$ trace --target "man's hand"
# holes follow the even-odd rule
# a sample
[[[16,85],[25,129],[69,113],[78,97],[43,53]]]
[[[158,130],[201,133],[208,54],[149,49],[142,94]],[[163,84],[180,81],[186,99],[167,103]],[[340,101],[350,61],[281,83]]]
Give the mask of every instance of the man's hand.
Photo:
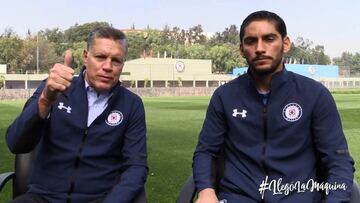
[[[70,66],[72,61],[72,54],[70,50],[65,51],[64,64],[60,64],[58,63],[53,66],[49,71],[49,75],[44,89],[39,99],[38,103],[39,109],[39,113],[40,117],[45,118],[49,111],[52,103],[58,98],[60,94],[70,87],[72,79],[73,79],[74,71]]]
[[[201,190],[198,195],[198,198],[195,203],[219,203],[219,201],[217,197],[214,189],[210,188],[206,188],[206,189]]]

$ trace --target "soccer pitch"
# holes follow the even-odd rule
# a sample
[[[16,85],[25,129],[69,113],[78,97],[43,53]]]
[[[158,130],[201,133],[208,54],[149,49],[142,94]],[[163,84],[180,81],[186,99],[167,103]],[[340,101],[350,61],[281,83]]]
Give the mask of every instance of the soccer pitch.
[[[191,173],[192,154],[196,145],[198,134],[201,128],[210,97],[145,97],[143,100],[145,105],[148,134],[147,140],[148,144],[149,165],[150,169],[146,185],[146,190],[148,202],[152,203],[165,202],[163,203],[175,202],[176,198],[183,183]],[[360,142],[358,138],[360,131],[360,93],[355,94],[334,94],[335,99],[341,116],[344,129],[348,142],[351,153],[356,163],[360,162],[360,148],[358,146]],[[2,137],[0,140],[0,173],[13,170],[13,157],[8,150],[5,141],[5,134],[7,127],[18,114],[21,111],[24,101],[0,101],[0,133]],[[0,195],[0,202],[5,202],[11,198],[11,188],[9,184]],[[360,174],[358,171],[354,172],[359,183],[360,181]],[[359,169],[358,164],[354,166]]]

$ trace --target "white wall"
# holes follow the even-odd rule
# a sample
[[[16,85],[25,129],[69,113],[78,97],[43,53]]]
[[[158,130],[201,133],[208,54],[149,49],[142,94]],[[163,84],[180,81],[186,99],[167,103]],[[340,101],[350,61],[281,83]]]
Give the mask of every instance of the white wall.
[[[7,72],[6,64],[0,64],[0,74],[6,74]]]

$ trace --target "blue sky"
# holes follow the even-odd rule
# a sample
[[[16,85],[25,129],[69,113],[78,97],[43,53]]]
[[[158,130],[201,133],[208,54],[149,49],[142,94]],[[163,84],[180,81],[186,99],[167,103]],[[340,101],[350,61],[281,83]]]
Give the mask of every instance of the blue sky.
[[[294,40],[299,36],[313,41],[315,45],[324,45],[326,53],[332,57],[340,56],[343,51],[348,51],[352,53],[360,52],[360,0],[354,0],[179,0],[175,1],[169,0],[129,0],[125,1],[117,0],[64,0],[60,1],[50,0],[2,0],[0,15],[0,34],[7,28],[13,28],[19,36],[24,36],[29,28],[33,33],[41,29],[58,27],[63,30],[77,23],[83,23],[97,21],[105,21],[120,29],[130,28],[133,23],[137,29],[146,28],[147,24],[152,28],[162,29],[166,24],[171,27],[178,26],[184,30],[201,23],[205,32],[221,32],[232,23],[239,27],[244,18],[251,12],[264,9],[278,13],[286,22],[290,38]]]

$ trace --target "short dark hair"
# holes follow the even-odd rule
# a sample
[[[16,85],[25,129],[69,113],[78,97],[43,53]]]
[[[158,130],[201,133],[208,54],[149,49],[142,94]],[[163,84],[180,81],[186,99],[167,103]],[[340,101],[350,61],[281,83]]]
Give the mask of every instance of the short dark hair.
[[[240,28],[240,42],[241,44],[244,37],[245,32],[245,28],[252,22],[255,21],[266,20],[274,23],[276,29],[280,34],[283,37],[281,38],[285,38],[287,36],[287,32],[286,25],[282,18],[276,14],[275,13],[263,10],[259,11],[257,11],[252,13],[245,18]]]
[[[88,36],[87,41],[87,50],[89,50],[93,45],[95,39],[100,38],[111,39],[115,41],[119,41],[125,49],[125,53],[127,53],[128,46],[128,42],[126,36],[122,31],[109,26],[101,26],[103,27],[98,27],[91,31]]]

